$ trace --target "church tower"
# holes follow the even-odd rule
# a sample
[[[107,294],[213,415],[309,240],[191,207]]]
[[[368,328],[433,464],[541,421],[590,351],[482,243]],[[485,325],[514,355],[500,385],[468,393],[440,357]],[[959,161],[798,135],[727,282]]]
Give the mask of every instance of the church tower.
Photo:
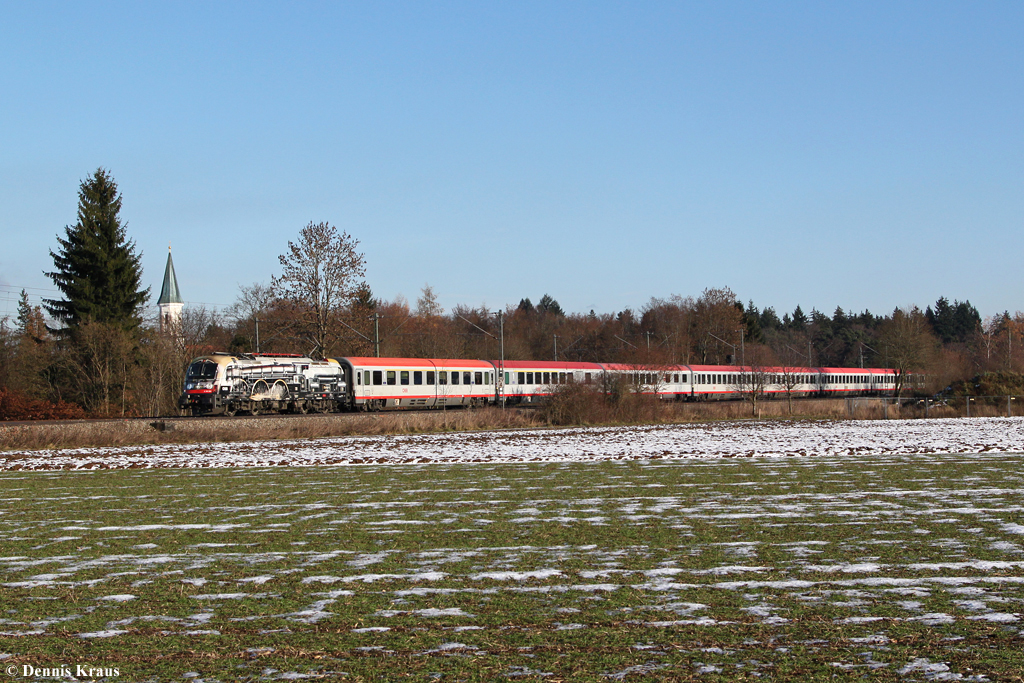
[[[161,292],[158,302],[160,321],[160,333],[170,333],[178,328],[180,321],[183,304],[180,294],[169,246],[169,250]]]

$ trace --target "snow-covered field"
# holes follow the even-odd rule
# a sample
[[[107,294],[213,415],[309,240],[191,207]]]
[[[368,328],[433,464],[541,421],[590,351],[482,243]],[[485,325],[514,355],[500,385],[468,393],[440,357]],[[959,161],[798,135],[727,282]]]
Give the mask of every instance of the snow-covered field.
[[[551,462],[664,458],[708,458],[758,456],[801,456],[882,455],[924,453],[1024,452],[1024,418],[995,418],[873,421],[740,422],[630,427],[618,427],[335,438],[322,439],[68,449],[44,451],[16,451],[0,453],[0,469],[99,469],[104,468],[290,466],[478,462]]]
[[[453,678],[505,679],[630,680],[636,677],[822,679],[885,675],[890,680],[1002,680],[1024,669],[1024,420],[1003,418],[888,422],[721,423],[683,426],[550,430],[5,454],[7,471],[0,473],[0,664],[48,661],[56,651],[124,667],[124,680],[282,680],[355,676],[374,681],[401,671],[422,680]]]

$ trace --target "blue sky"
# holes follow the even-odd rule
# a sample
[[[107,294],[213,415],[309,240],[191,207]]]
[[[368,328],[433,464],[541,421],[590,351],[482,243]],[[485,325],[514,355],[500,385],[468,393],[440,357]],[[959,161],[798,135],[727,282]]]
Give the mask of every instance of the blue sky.
[[[184,299],[223,307],[235,300],[239,284],[269,281],[288,242],[309,221],[328,221],[361,240],[369,283],[378,297],[415,300],[425,282],[433,286],[446,309],[458,303],[497,307],[550,293],[569,311],[613,312],[657,298],[726,286],[761,306],[888,311],[899,305],[932,303],[940,296],[971,300],[984,315],[1024,309],[1020,279],[1024,237],[1024,5],[1017,3],[654,3],[2,3],[0,11],[0,315],[14,312],[17,289],[51,295],[49,250],[75,217],[78,183],[99,166],[109,168],[122,190],[129,233],[142,252],[146,281],[157,294],[170,241]]]

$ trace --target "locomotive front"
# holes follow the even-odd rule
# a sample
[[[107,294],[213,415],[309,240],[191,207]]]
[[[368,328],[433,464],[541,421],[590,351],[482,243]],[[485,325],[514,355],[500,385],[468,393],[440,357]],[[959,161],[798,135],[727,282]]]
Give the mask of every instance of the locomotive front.
[[[213,412],[219,405],[218,395],[223,384],[226,393],[229,385],[224,384],[226,359],[219,356],[195,358],[187,368],[183,392],[179,400],[179,406],[185,410],[189,410],[194,414],[203,414]]]

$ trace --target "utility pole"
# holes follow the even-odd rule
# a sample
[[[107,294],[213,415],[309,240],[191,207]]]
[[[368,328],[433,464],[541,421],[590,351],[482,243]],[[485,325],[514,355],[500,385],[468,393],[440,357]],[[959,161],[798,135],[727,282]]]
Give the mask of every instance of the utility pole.
[[[505,406],[504,387],[504,345],[503,316],[501,310],[494,312],[497,316],[499,324],[499,337],[497,337],[475,323],[456,313],[455,315],[484,334],[494,339],[499,341],[500,357],[498,371],[495,384],[499,392],[500,399],[503,410]]]
[[[375,353],[376,357],[380,358],[380,348],[379,325],[379,314],[376,312],[374,312],[374,329],[375,339],[374,343],[375,347]]]
[[[732,365],[735,365],[735,354],[736,346],[724,340],[709,332],[708,331],[707,335],[731,348],[733,353],[732,354]]]
[[[742,327],[740,330],[741,340],[741,365],[745,366],[745,340],[744,342],[745,335],[745,331]]]
[[[258,315],[255,319],[255,332],[256,352],[259,354],[260,350],[259,320]]]
[[[505,408],[505,390],[504,383],[505,379],[504,362],[504,345],[503,322],[503,312],[499,310],[496,312],[499,324],[499,328],[500,340],[499,344],[500,348],[499,373],[498,382],[496,383],[499,388],[499,397],[503,411]]]
[[[554,343],[554,361],[558,362],[558,350],[557,343],[558,335],[554,333],[553,337]]]

